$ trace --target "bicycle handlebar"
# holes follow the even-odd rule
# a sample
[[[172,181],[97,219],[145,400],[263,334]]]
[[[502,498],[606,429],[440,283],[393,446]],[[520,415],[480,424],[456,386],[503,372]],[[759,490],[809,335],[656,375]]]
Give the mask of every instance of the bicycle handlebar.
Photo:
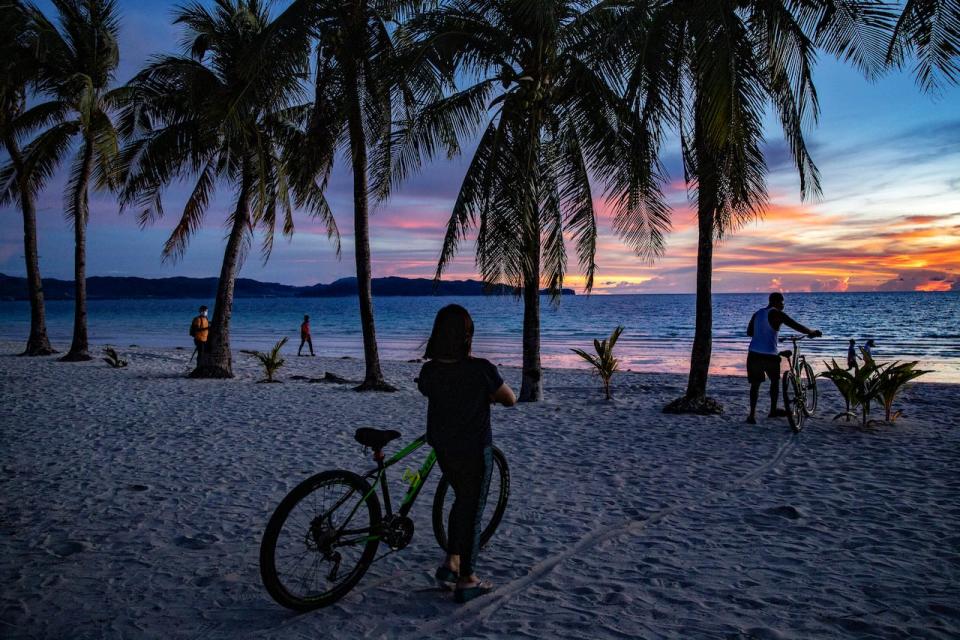
[[[813,339],[818,336],[802,335],[794,335],[792,336],[779,338],[779,342],[783,343],[784,342],[791,341],[795,342],[800,341],[806,339]]]

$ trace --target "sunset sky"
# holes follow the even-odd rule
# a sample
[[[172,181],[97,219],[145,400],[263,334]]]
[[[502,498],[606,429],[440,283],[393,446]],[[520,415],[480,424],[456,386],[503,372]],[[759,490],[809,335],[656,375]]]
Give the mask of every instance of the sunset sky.
[[[892,74],[871,84],[851,69],[824,57],[815,72],[822,110],[820,125],[807,130],[807,139],[822,176],[823,198],[812,202],[800,202],[798,181],[774,120],[768,128],[771,206],[765,217],[724,238],[715,255],[715,292],[734,292],[779,289],[787,291],[922,290],[960,290],[960,89],[953,88],[936,97],[920,94],[909,74]],[[218,274],[231,191],[225,188],[208,212],[204,230],[194,237],[181,263],[161,263],[160,250],[182,207],[188,185],[173,185],[165,194],[166,220],[142,231],[131,213],[120,217],[114,198],[108,193],[92,193],[88,251],[88,275],[211,276]],[[374,211],[371,227],[374,276],[431,277],[434,271],[445,224],[469,158],[433,164]],[[602,215],[596,293],[693,292],[697,233],[681,172],[676,143],[666,146],[664,160],[673,177],[668,193],[675,214],[665,256],[653,264],[643,264],[611,234],[609,218]],[[320,226],[299,215],[293,240],[279,239],[267,265],[252,251],[240,275],[260,280],[307,285],[353,275],[351,180],[341,161],[328,194],[343,237],[343,257],[338,261]],[[179,38],[169,20],[174,3],[120,0],[123,11],[121,82],[129,79],[152,53],[172,50]],[[44,277],[72,278],[73,235],[62,213],[63,176],[58,177],[38,199],[41,270]],[[22,235],[19,208],[5,206],[0,234],[0,273],[24,275]],[[449,278],[475,277],[471,240],[447,274]],[[571,261],[567,286],[582,284]],[[599,193],[595,194],[599,211],[606,210]],[[48,2],[37,3],[51,15]]]

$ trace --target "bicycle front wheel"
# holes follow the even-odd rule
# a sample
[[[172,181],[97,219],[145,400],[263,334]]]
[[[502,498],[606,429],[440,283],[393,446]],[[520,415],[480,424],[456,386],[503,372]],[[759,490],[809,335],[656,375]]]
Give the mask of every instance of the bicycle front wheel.
[[[804,361],[800,374],[801,382],[804,389],[804,409],[807,416],[811,416],[816,412],[818,397],[818,392],[816,378],[815,374],[810,364]]]
[[[788,421],[794,432],[800,432],[803,427],[803,422],[805,417],[804,406],[804,392],[795,374],[791,371],[783,375],[782,384],[782,392],[784,404],[787,414]]]
[[[510,476],[505,455],[496,447],[492,447],[493,467],[487,497],[481,519],[480,549],[484,548],[492,537],[501,521],[508,501],[510,488]],[[448,535],[447,528],[454,499],[454,494],[446,477],[441,477],[436,491],[433,508],[433,526],[436,539],[442,549],[448,550]]]
[[[278,604],[297,611],[306,611],[330,605],[344,596],[361,578],[373,561],[379,544],[379,538],[373,533],[380,523],[381,512],[378,498],[364,479],[351,472],[338,470],[320,473],[306,480],[296,487],[283,499],[270,519],[263,536],[260,549],[260,572],[265,589]]]

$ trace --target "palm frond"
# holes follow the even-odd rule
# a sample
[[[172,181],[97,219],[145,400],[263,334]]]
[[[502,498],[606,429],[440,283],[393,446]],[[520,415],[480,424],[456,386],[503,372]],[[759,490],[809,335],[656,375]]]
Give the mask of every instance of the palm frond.
[[[960,84],[960,3],[955,0],[907,0],[893,30],[886,54],[886,62],[901,67],[908,58],[910,51],[917,55],[914,73],[918,83],[925,92],[935,93],[945,86]]]
[[[215,185],[216,167],[216,158],[210,158],[201,171],[182,212],[180,220],[174,228],[164,246],[162,253],[164,261],[171,260],[176,261],[182,258],[190,239],[200,228]]]

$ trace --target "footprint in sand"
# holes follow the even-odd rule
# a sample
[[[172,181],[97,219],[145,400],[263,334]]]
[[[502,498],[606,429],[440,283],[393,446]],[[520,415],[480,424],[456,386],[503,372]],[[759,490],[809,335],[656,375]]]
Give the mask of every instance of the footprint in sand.
[[[65,558],[81,552],[87,549],[87,545],[81,542],[66,540],[52,541],[46,545],[46,550],[53,555],[58,557]]]
[[[753,512],[743,515],[743,520],[753,526],[762,528],[765,527],[777,526],[782,523],[777,522],[779,519],[792,520],[799,520],[803,515],[794,507],[787,505],[780,506],[765,509],[761,512]]]
[[[622,592],[611,592],[606,595],[603,600],[603,605],[624,606],[632,604],[632,598],[628,595]]]
[[[215,535],[201,533],[193,537],[189,536],[180,536],[173,541],[178,547],[194,550],[199,550],[204,549],[221,540]]]
[[[765,510],[766,513],[780,517],[796,520],[802,517],[800,512],[795,508],[789,505],[785,505]]]

